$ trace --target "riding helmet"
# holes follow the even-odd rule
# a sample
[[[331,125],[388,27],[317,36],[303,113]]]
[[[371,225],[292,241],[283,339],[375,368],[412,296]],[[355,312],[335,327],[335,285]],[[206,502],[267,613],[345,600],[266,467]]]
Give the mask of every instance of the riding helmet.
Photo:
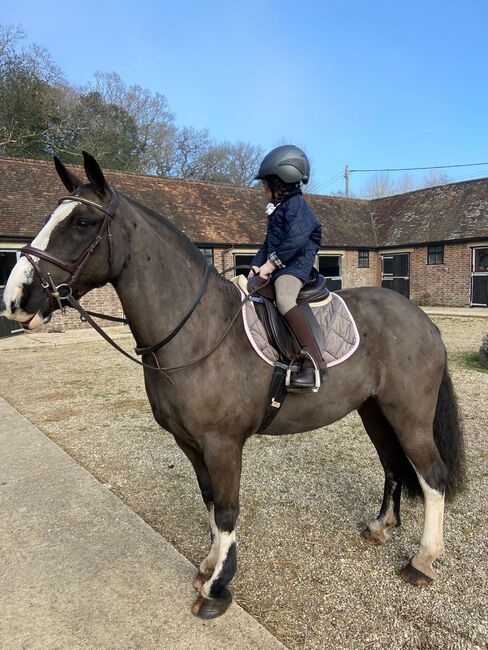
[[[255,179],[263,179],[268,176],[274,175],[279,177],[284,183],[297,183],[301,181],[305,184],[308,182],[310,174],[310,163],[305,153],[299,148],[293,145],[283,145],[274,149],[266,155],[261,164]]]

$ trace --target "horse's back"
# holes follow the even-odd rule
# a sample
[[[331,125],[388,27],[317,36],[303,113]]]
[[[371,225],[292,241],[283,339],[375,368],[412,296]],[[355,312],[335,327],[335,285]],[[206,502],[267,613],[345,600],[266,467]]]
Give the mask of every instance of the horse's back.
[[[397,292],[385,288],[373,287],[362,287],[347,289],[337,292],[345,301],[356,322],[361,340],[360,346],[367,348],[373,358],[377,358],[383,363],[401,365],[407,362],[425,370],[427,363],[443,367],[445,363],[445,349],[438,329],[425,312],[412,302]]]

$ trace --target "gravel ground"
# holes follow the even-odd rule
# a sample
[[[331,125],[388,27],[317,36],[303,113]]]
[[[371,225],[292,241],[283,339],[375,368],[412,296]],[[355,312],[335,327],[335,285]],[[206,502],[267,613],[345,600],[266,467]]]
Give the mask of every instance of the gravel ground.
[[[401,582],[396,573],[417,548],[424,511],[421,503],[403,502],[403,526],[394,532],[392,542],[380,548],[367,546],[360,538],[359,529],[376,514],[382,496],[382,469],[356,413],[323,430],[277,438],[255,437],[245,447],[240,520],[238,525],[239,569],[232,588],[237,601],[290,648],[423,648],[485,648],[488,636],[488,524],[487,520],[488,446],[488,373],[480,372],[466,363],[466,355],[476,353],[488,323],[485,319],[435,318],[448,348],[453,377],[464,417],[470,485],[467,492],[447,507],[445,526],[446,554],[437,561],[439,580],[429,589],[420,590]],[[139,370],[102,342],[45,349],[2,351],[0,355],[0,394],[98,478],[196,565],[206,555],[208,538],[206,516],[191,467],[168,433],[160,429],[152,419]]]

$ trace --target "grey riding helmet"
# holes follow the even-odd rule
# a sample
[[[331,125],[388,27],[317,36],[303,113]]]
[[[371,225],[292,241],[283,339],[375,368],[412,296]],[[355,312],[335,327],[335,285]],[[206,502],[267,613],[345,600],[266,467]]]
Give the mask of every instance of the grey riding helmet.
[[[293,145],[283,145],[274,149],[266,155],[261,164],[258,173],[254,178],[262,180],[267,176],[276,175],[285,183],[297,183],[301,181],[305,184],[308,182],[310,174],[310,163],[305,153],[299,148]]]

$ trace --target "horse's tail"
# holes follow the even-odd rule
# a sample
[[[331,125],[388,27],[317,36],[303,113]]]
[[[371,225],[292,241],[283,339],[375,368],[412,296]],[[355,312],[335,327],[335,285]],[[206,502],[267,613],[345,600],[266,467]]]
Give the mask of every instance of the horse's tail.
[[[446,354],[446,361],[439,391],[433,428],[435,442],[442,459],[446,465],[448,470],[446,490],[446,498],[451,499],[463,490],[466,484],[465,457],[463,434],[458,409],[457,401],[448,367]]]

